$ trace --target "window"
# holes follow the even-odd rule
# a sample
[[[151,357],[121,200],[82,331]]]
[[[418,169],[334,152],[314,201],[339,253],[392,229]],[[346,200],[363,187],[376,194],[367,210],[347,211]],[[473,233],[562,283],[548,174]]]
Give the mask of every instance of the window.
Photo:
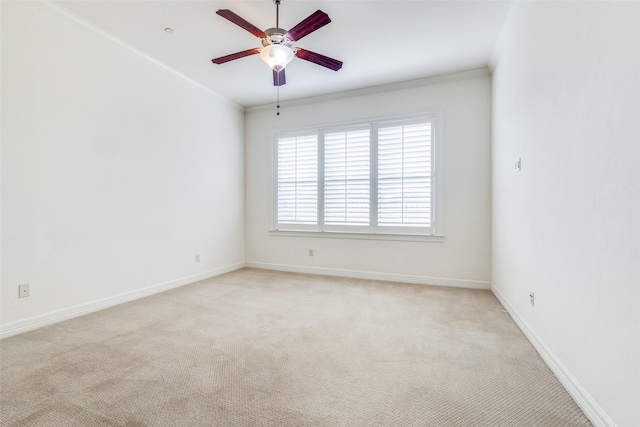
[[[437,115],[414,118],[317,129],[276,135],[275,166],[276,170],[274,226],[275,230],[303,230],[321,232],[436,235],[436,222],[435,147]]]
[[[318,143],[317,135],[306,135],[306,136],[282,138],[278,140],[278,149],[277,154],[278,162],[277,183],[277,213],[278,223],[297,225],[318,225],[318,155],[317,151]],[[307,227],[311,229],[316,227]]]
[[[323,185],[324,193],[323,215],[325,230],[341,230],[350,226],[356,229],[369,226],[370,222],[371,199],[370,182],[370,128],[342,131],[329,131],[324,134],[324,168],[324,181]]]

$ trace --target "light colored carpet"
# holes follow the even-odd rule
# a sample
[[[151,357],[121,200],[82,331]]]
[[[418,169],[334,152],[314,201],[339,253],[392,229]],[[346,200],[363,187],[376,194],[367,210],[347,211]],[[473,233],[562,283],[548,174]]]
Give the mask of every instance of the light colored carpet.
[[[244,269],[1,341],[1,426],[579,426],[591,425],[490,291],[447,288]]]

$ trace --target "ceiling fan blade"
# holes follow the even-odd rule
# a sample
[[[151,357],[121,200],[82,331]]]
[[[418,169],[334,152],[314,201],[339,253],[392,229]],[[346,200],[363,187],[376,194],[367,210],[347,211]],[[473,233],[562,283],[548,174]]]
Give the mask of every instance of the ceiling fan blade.
[[[212,58],[212,62],[216,64],[220,64],[237,59],[256,54],[260,53],[260,48],[255,48],[239,52],[213,59]]]
[[[331,22],[331,20],[328,15],[320,10],[318,10],[306,18],[287,32],[286,36],[292,41],[297,41],[316,30]]]
[[[273,71],[273,78],[274,86],[281,86],[285,84],[286,84],[286,80],[285,69],[281,69],[280,71],[271,70]]]
[[[241,17],[230,10],[226,9],[220,9],[216,11],[216,15],[217,14],[239,26],[251,33],[257,37],[262,38],[266,38],[267,36],[264,32]]]
[[[301,59],[306,60],[330,69],[334,71],[337,71],[342,68],[343,63],[342,62],[332,58],[313,52],[304,49],[298,48],[296,52],[296,56]]]

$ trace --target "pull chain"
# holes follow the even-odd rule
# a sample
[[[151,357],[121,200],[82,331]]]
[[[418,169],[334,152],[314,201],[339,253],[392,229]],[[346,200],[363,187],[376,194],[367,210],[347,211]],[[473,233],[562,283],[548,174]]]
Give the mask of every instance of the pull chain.
[[[277,84],[278,82],[277,91],[277,116],[281,115],[280,114],[280,70],[278,70],[277,75]],[[276,28],[279,28],[279,8],[281,0],[274,0],[274,2],[276,6]]]

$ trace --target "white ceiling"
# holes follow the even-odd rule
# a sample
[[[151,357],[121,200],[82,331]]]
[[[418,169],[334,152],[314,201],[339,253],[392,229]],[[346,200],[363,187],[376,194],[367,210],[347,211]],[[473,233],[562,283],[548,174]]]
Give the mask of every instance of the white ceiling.
[[[336,72],[297,58],[287,66],[287,84],[281,88],[280,95],[282,101],[387,84],[486,67],[488,63],[511,4],[510,0],[440,1],[423,0],[403,1],[283,0],[280,9],[280,27],[289,29],[318,9],[327,13],[332,20],[330,24],[305,37],[294,45],[343,61],[344,67]],[[276,93],[270,69],[255,55],[219,65],[211,63],[212,58],[260,46],[260,39],[214,13],[219,9],[229,9],[263,30],[275,26],[275,7],[272,0],[196,1],[131,1],[57,1],[66,9],[204,86],[246,107],[275,102]],[[174,29],[173,35],[163,31],[167,26]]]

